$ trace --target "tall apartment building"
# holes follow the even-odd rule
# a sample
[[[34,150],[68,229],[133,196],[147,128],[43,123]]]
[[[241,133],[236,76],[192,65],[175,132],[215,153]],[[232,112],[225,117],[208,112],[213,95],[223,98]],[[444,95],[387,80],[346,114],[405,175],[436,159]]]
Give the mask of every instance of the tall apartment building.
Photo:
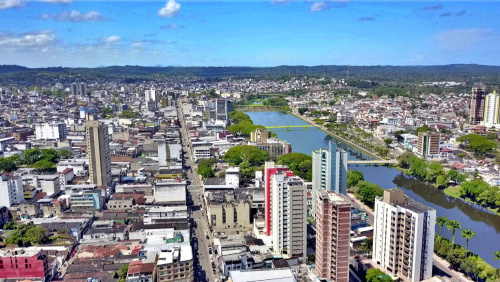
[[[486,92],[486,88],[484,87],[475,87],[473,88],[472,89],[472,94],[470,110],[470,121],[472,125],[476,125],[481,123],[482,121],[483,123],[484,113],[484,109]]]
[[[37,140],[48,139],[57,139],[62,140],[66,139],[67,133],[68,131],[65,123],[43,123],[41,124],[35,124],[35,135]]]
[[[351,217],[351,206],[350,202],[340,195],[332,191],[319,191],[318,198],[316,216],[316,251],[315,274],[324,279],[331,281],[349,281],[349,261],[350,239]]]
[[[273,174],[272,181],[272,218],[272,229],[273,251],[286,257],[293,257],[306,258],[307,231],[306,229],[307,221],[307,190],[302,179],[296,176],[288,176],[284,173]]]
[[[89,175],[91,183],[100,186],[107,186],[111,184],[111,168],[109,144],[108,129],[106,125],[100,124],[98,120],[94,120],[92,115],[87,116],[86,127],[87,151],[89,162]]]
[[[347,191],[347,170],[348,152],[337,147],[336,143],[329,141],[329,149],[320,149],[312,153],[313,165],[313,208],[312,206],[313,216],[316,210],[315,204],[316,205],[318,197],[318,192],[321,190],[330,191],[334,191],[339,194],[346,195]]]
[[[229,112],[233,111],[233,106],[232,102],[227,100],[228,99],[217,99],[216,102],[216,119],[219,120],[227,121]]]
[[[158,254],[157,264],[156,269],[156,275],[158,281],[163,281],[167,282],[171,281],[188,282],[195,281],[194,274],[193,257],[191,247],[188,245],[183,245],[179,246],[172,246],[165,250],[161,250]]]
[[[72,83],[71,88],[71,94],[75,96],[86,96],[87,94],[86,83],[82,82],[77,82],[79,83]]]
[[[440,134],[436,133],[428,132],[419,132],[418,136],[417,147],[417,153],[425,158],[429,158],[438,157],[440,153],[439,148],[440,138]]]
[[[153,85],[150,90],[145,90],[145,101],[146,103],[151,101],[155,102],[156,100],[156,89]]]
[[[18,204],[24,201],[24,194],[23,185],[21,177],[7,177],[4,173],[0,177],[0,195],[2,195],[0,198],[0,207],[4,206],[6,207],[10,207],[13,205]]]
[[[265,217],[266,235],[271,237],[272,231],[272,223],[271,225],[272,219],[272,192],[271,194],[272,188],[271,181],[272,181],[271,177],[275,174],[279,172],[287,172],[289,177],[290,176],[294,175],[287,166],[281,165],[277,165],[273,162],[265,162],[264,173],[264,187],[265,209]]]
[[[500,123],[499,117],[500,105],[500,96],[495,90],[494,92],[487,95],[486,94],[485,101],[483,120],[483,125],[488,126],[486,127],[498,126]]]
[[[396,274],[414,282],[421,281],[432,277],[432,273],[434,242],[436,218],[436,211],[407,197],[401,189],[393,188],[384,191],[384,195],[375,199],[374,223],[373,260],[382,267],[385,271],[394,275]]]

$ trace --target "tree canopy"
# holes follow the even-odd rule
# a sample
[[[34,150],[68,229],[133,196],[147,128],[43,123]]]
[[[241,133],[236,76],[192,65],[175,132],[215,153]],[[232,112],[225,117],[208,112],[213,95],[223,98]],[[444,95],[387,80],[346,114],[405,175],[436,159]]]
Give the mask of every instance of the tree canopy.
[[[366,281],[369,282],[392,282],[393,280],[390,276],[379,269],[373,268],[372,269],[368,269],[366,272]]]
[[[486,137],[481,135],[475,134],[469,134],[464,136],[457,138],[457,142],[459,142],[463,144],[466,150],[472,151],[478,156],[483,156],[488,153],[497,148],[498,144],[497,140],[490,140]]]
[[[269,153],[254,146],[248,145],[240,145],[230,148],[223,157],[224,161],[228,162],[232,165],[238,165],[243,162],[247,162],[251,166],[258,166],[263,165],[265,161],[269,160]]]
[[[301,153],[290,153],[282,156],[278,159],[277,163],[285,165],[289,167],[292,172],[300,177],[306,181],[312,181],[312,157],[308,155]]]

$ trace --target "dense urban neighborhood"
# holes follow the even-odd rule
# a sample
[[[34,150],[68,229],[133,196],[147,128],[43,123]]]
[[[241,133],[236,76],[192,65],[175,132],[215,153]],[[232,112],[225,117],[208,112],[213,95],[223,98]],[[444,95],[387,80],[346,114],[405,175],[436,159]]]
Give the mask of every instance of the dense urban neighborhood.
[[[240,76],[203,77],[192,75],[107,75],[49,72],[23,72],[13,67],[0,76],[0,281],[166,282],[171,281],[284,281],[374,282],[379,281],[500,281],[500,154],[498,147],[500,128],[500,96],[497,84],[450,80],[407,82],[398,84],[348,77],[337,78],[326,75]],[[403,184],[389,179],[390,188],[371,182],[360,170],[367,166],[396,170]],[[303,143],[313,142],[312,132],[321,132],[325,146],[303,153],[296,149],[297,140],[280,138],[281,133],[295,130],[304,137]],[[435,208],[435,199],[445,199],[454,213],[484,223],[489,237],[469,224]],[[256,114],[278,114],[283,120],[268,118],[265,124],[257,124]],[[488,244],[486,252],[474,244]],[[409,183],[422,188],[405,190]],[[286,124],[285,117],[293,118],[294,123]],[[382,172],[377,179],[386,177]]]

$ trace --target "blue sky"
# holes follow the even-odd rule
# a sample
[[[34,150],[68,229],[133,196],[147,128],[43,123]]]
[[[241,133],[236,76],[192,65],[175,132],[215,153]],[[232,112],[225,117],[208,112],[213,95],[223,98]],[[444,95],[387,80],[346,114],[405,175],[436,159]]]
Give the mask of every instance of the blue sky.
[[[349,64],[354,65],[427,65],[461,63],[500,65],[500,2],[464,2],[355,1],[291,1],[281,0],[259,1],[182,1],[178,0],[150,1],[103,1],[53,0],[34,1],[24,0],[0,0],[0,64],[14,64],[36,67],[56,66],[87,67],[117,65],[246,66],[307,65]]]

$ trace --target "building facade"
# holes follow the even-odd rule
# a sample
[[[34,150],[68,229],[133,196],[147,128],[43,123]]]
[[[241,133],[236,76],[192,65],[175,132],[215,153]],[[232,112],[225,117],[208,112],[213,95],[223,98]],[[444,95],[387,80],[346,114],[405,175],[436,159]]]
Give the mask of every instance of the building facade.
[[[82,82],[77,82],[79,83],[72,83],[71,88],[71,94],[75,96],[86,96],[87,94],[86,83]]]
[[[250,141],[256,143],[261,143],[266,144],[269,137],[270,139],[271,135],[271,132],[267,130],[259,128],[252,132],[251,131]]]
[[[318,198],[316,216],[316,249],[315,274],[324,279],[331,281],[349,281],[349,261],[350,239],[351,217],[351,204],[347,199],[332,191],[319,191]]]
[[[192,251],[190,246],[179,246],[164,250],[158,253],[157,268],[157,281],[161,281],[170,282],[168,281],[189,282],[194,281],[194,275],[193,260]]]
[[[336,143],[329,141],[329,149],[320,149],[312,153],[313,168],[313,187],[312,191],[313,195],[312,209],[314,218],[316,209],[315,205],[318,199],[318,192],[322,190],[327,191],[333,191],[339,194],[346,195],[347,191],[347,170],[348,152],[337,147]]]
[[[483,121],[484,115],[484,111],[486,92],[486,88],[484,87],[476,87],[472,88],[472,94],[470,112],[470,121],[472,125],[476,125],[482,123]]]
[[[287,166],[277,165],[273,162],[265,162],[264,173],[264,188],[265,210],[265,217],[266,235],[271,237],[272,231],[272,198],[271,200],[272,195],[271,190],[272,190],[271,181],[272,181],[271,177],[275,174],[279,172],[288,172],[288,176],[292,176],[293,174]]]
[[[93,120],[92,116],[90,116],[86,123],[87,153],[89,161],[89,175],[91,183],[100,186],[109,186],[111,183],[111,165],[110,158],[109,139],[106,125],[100,124],[98,120]]]
[[[482,124],[488,127],[495,127],[499,125],[500,97],[495,90],[494,92],[487,95],[486,94],[485,100],[484,113],[483,118],[483,122]]]
[[[22,181],[21,177],[8,177],[4,174],[2,174],[0,180],[1,180],[0,185],[0,195],[2,195],[0,198],[0,207],[4,206],[6,207],[10,207],[13,205],[18,204],[24,201],[24,190]]]
[[[274,252],[287,257],[294,257],[305,258],[307,254],[306,252],[307,238],[307,190],[302,179],[296,176],[287,176],[286,172],[274,174],[272,178],[272,218],[272,234],[273,248]]]
[[[436,211],[407,197],[401,189],[393,188],[384,191],[384,195],[375,199],[373,254],[373,260],[383,268],[383,270],[394,275],[402,276],[411,281],[415,282],[424,280],[432,277],[432,273],[434,242],[436,218]]]
[[[35,124],[35,135],[37,140],[54,139],[62,140],[66,139],[67,133],[67,129],[66,124],[62,123],[43,123],[41,124]]]
[[[440,153],[439,147],[440,141],[440,134],[436,133],[428,132],[419,132],[418,136],[417,147],[417,153],[425,158],[430,158],[439,157]]]
[[[16,279],[23,280],[23,279],[30,280],[49,281],[47,280],[50,276],[50,270],[47,255],[43,251],[35,252],[30,252],[12,251],[0,256],[0,279],[11,279],[16,281]]]

